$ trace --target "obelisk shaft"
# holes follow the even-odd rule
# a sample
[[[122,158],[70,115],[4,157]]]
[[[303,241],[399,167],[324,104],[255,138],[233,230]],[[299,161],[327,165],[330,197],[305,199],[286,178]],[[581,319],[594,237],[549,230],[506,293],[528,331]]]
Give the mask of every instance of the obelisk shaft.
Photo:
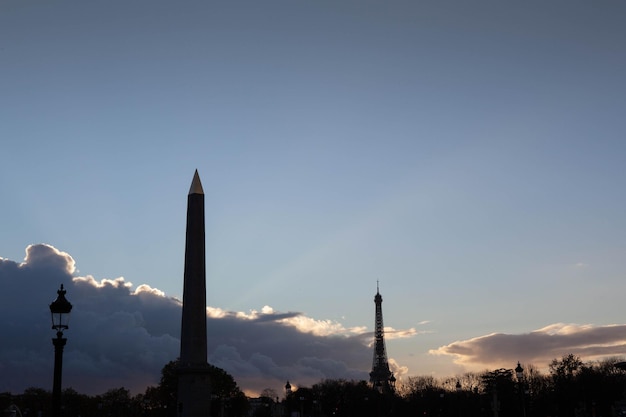
[[[178,370],[178,404],[177,417],[210,417],[211,386],[209,366],[207,362],[206,296],[205,230],[204,213],[204,194],[197,170],[196,170],[188,196],[183,296],[180,358]]]
[[[206,278],[205,245],[204,195],[197,171],[196,171],[188,197],[184,276],[183,307],[181,333],[181,345],[180,360],[182,364],[205,364],[207,359],[206,305]]]

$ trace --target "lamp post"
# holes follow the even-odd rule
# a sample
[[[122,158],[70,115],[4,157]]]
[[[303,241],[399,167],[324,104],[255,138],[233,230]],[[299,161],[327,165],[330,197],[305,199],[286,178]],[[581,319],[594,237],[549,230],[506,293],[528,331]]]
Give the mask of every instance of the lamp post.
[[[61,392],[62,370],[62,362],[63,350],[66,343],[67,339],[63,337],[63,330],[68,329],[69,315],[73,306],[65,297],[66,292],[61,284],[56,300],[49,305],[50,309],[52,321],[52,329],[56,330],[56,338],[51,339],[55,349],[54,371],[52,401],[52,417],[61,417]]]
[[[525,406],[524,396],[523,377],[523,373],[524,369],[521,366],[519,360],[515,369],[515,371],[518,383],[518,390],[519,388],[521,402],[522,412],[523,417],[526,417]]]
[[[461,380],[457,380],[455,387],[455,388],[457,395],[457,409],[459,417],[461,416],[461,405],[462,387],[460,381]]]
[[[389,379],[389,386],[391,390],[391,392],[394,392],[395,394],[395,387],[396,379],[393,373],[392,373]]]

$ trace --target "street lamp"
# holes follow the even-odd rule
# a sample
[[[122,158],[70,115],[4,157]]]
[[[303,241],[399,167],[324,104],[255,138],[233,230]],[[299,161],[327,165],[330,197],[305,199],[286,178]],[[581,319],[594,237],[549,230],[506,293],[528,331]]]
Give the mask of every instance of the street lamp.
[[[521,366],[519,360],[515,369],[516,376],[518,381],[521,381],[523,377],[523,373],[524,369]]]
[[[66,343],[67,339],[63,337],[63,331],[69,328],[69,315],[73,306],[65,297],[66,292],[61,284],[56,300],[50,304],[50,308],[52,323],[52,329],[57,331],[56,338],[51,339],[55,349],[54,372],[52,399],[52,417],[61,417],[61,391],[62,369],[62,360],[63,350]]]
[[[522,409],[522,413],[523,417],[527,416],[526,415],[525,408],[524,394],[523,379],[523,373],[524,369],[521,366],[519,361],[518,360],[517,366],[514,371],[515,371],[518,383],[518,387],[520,394],[521,403]]]
[[[455,388],[457,395],[457,407],[458,415],[461,416],[461,397],[462,387],[460,381],[461,380],[457,380],[455,387]]]

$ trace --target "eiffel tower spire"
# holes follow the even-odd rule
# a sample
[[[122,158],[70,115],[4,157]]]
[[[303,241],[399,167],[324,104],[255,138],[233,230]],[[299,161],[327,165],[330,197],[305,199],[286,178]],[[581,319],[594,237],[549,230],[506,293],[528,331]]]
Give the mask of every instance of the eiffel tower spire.
[[[390,370],[386,350],[384,338],[384,330],[382,308],[382,296],[380,295],[378,281],[377,282],[377,292],[374,299],[375,305],[375,337],[372,370],[370,373],[370,381],[374,387],[383,392],[388,392],[393,391],[395,383],[395,378]]]

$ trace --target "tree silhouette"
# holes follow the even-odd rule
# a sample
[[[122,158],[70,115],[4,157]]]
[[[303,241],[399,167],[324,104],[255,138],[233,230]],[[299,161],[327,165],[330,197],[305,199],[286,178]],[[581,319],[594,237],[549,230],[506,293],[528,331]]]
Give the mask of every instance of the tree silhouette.
[[[246,397],[237,385],[233,377],[222,369],[209,364],[209,375],[211,382],[211,391],[206,394],[211,395],[212,401],[212,407],[211,414],[217,416],[222,416],[227,417],[244,415],[248,408],[248,402]],[[168,362],[162,369],[160,382],[156,390],[146,390],[146,398],[149,394],[149,401],[157,408],[166,409],[164,415],[174,417],[177,415],[177,402],[178,378],[177,374],[178,360]]]

